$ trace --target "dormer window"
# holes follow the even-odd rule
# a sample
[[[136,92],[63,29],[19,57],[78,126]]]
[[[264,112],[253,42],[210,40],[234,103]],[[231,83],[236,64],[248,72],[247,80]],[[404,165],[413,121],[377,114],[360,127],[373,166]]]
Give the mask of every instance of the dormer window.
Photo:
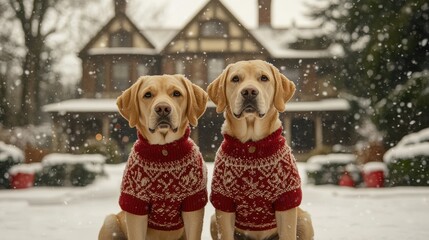
[[[124,30],[120,30],[110,34],[110,46],[113,47],[132,47],[132,34]]]
[[[224,37],[227,33],[227,27],[225,23],[221,21],[215,20],[211,20],[209,21],[203,22],[201,25],[201,35],[205,37]]]

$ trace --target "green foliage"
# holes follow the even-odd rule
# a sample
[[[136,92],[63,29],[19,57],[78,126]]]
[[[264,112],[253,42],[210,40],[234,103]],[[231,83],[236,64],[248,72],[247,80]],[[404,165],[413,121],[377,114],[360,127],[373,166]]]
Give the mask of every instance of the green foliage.
[[[35,186],[52,186],[56,187],[69,186],[81,187],[86,186],[92,183],[96,178],[96,177],[102,173],[92,171],[85,167],[84,164],[57,164],[59,165],[44,166],[41,172],[36,173],[35,180]]]
[[[337,28],[332,40],[343,44],[345,56],[342,62],[344,66],[340,76],[346,83],[346,88],[353,94],[370,100],[370,108],[374,109],[389,97],[399,84],[404,84],[413,73],[421,72],[428,68],[429,45],[428,41],[429,31],[429,4],[423,0],[391,0],[385,1],[363,0],[359,1],[349,0],[329,1],[327,8],[320,8],[314,13],[314,17],[320,19],[327,25],[335,25]],[[394,119],[388,114],[382,114],[390,109],[377,109],[374,113],[377,121],[382,129],[398,127],[398,118]],[[387,138],[393,143],[397,142],[403,136],[402,132],[388,131]],[[427,100],[424,105],[413,105],[415,113],[424,112],[428,104]],[[409,98],[417,98],[424,89],[409,91]],[[409,132],[414,130],[413,127],[403,132]],[[389,108],[389,103],[383,106]]]
[[[66,184],[67,178],[66,180],[67,174],[67,165],[65,164],[60,164],[62,165],[45,166],[43,167],[41,172],[35,174],[35,186],[54,186],[58,187],[61,186],[65,186]]]
[[[0,159],[0,189],[3,188],[10,188],[10,183],[9,176],[8,172],[11,167],[19,163],[10,157],[12,156],[7,156],[7,158],[5,159]]]
[[[429,156],[417,156],[412,159],[398,159],[387,165],[389,170],[388,183],[391,186],[429,186]]]
[[[340,179],[345,172],[346,164],[336,163],[329,163],[321,165],[320,169],[314,170],[307,170],[307,179],[308,183],[314,184],[317,185],[322,185],[329,184],[338,185]],[[360,175],[359,174],[351,173],[354,177],[357,182],[354,184],[359,184],[362,179],[360,179]]]
[[[376,109],[376,115],[375,119],[379,124],[379,129],[385,132],[385,143],[395,143],[403,136],[411,132],[416,132],[428,126],[429,126],[429,115],[427,114],[429,111],[429,72],[426,71],[421,73],[413,74],[407,82],[403,85],[398,86],[391,94],[382,101]],[[396,130],[392,132],[392,126]]]
[[[123,162],[123,155],[126,153],[122,153],[116,141],[112,139],[110,140],[104,140],[98,141],[95,139],[88,139],[84,145],[84,146],[79,149],[83,149],[82,154],[100,154],[106,156],[106,163],[109,164],[115,164]]]
[[[97,175],[95,172],[89,171],[89,170],[85,168],[83,164],[76,164],[73,169],[70,173],[70,179],[72,186],[85,186],[91,184],[95,179]]]

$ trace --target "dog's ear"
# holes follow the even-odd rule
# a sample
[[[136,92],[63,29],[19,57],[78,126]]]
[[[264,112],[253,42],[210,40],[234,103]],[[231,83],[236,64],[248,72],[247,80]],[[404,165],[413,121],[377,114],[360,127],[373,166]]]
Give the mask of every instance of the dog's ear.
[[[218,77],[208,86],[207,90],[209,98],[211,99],[216,106],[216,110],[218,114],[224,111],[227,105],[226,94],[226,77],[227,79],[229,69],[231,65],[228,65]]]
[[[193,126],[197,126],[198,122],[198,120],[203,114],[205,112],[208,99],[208,95],[207,94],[203,89],[198,86],[194,84],[184,76],[182,75],[174,75],[178,78],[181,79],[185,86],[188,93],[186,114],[190,124]]]
[[[276,67],[271,64],[270,63],[270,67],[274,76],[275,80],[274,106],[279,112],[284,112],[285,110],[285,105],[292,97],[296,89],[295,84],[280,72]]]
[[[144,80],[144,77],[140,77],[131,87],[126,90],[118,97],[116,102],[118,109],[120,113],[128,122],[130,127],[136,127],[136,125],[139,130],[143,127],[141,121],[139,120],[140,116],[140,111],[138,95],[139,90]]]

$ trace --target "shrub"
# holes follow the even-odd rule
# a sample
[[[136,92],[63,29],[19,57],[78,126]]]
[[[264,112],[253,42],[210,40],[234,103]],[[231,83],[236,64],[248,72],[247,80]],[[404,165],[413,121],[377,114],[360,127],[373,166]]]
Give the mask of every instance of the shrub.
[[[0,142],[0,188],[10,188],[9,171],[10,168],[15,165],[23,162],[24,160],[24,156],[23,152],[19,149],[17,147]]]
[[[36,175],[36,181],[35,185],[40,186],[86,186],[90,184],[95,180],[97,176],[104,174],[103,170],[105,159],[102,155],[96,154],[73,155],[71,154],[48,154],[42,162],[43,167],[41,172]]]
[[[308,161],[307,166],[307,170],[308,182],[316,185],[331,184],[337,185],[342,175],[345,173],[347,165],[355,162],[355,156],[351,154],[330,154],[326,155],[318,155],[311,157]]]
[[[429,156],[415,156],[414,158],[410,158],[398,159],[392,161],[387,164],[389,171],[389,176],[387,179],[388,185],[393,186],[429,186]]]
[[[124,157],[122,156],[123,154],[118,145],[116,141],[112,140],[106,141],[108,140],[103,140],[99,141],[95,139],[88,139],[85,143],[83,147],[81,149],[83,154],[100,154],[106,156],[107,156],[106,161],[107,164],[115,164],[123,162]]]
[[[67,165],[65,164],[59,164],[57,165],[47,166],[43,166],[42,171],[38,173],[36,173],[35,182],[35,186],[65,186],[67,181],[66,182],[67,169],[66,171]]]

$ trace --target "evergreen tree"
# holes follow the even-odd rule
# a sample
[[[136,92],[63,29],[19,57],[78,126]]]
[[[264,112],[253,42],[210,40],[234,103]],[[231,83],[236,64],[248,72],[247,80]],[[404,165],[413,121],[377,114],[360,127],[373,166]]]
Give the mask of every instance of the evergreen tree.
[[[328,3],[314,12],[314,16],[320,19],[326,24],[336,27],[336,33],[331,37],[336,41],[342,44],[345,52],[344,65],[341,76],[351,94],[370,100],[370,106],[374,122],[385,135],[385,143],[389,145],[395,144],[404,134],[416,131],[429,126],[428,119],[414,115],[407,111],[398,109],[411,105],[415,114],[427,112],[429,102],[423,102],[417,105],[412,102],[423,94],[424,88],[420,89],[415,88],[411,91],[407,91],[408,97],[404,97],[404,92],[399,95],[394,93],[395,89],[410,85],[409,81],[415,81],[415,73],[421,72],[419,79],[427,78],[423,71],[429,68],[429,2],[422,0],[391,0],[385,1],[363,0],[336,0]],[[361,109],[361,114],[367,110]],[[400,102],[406,99],[409,102]]]

